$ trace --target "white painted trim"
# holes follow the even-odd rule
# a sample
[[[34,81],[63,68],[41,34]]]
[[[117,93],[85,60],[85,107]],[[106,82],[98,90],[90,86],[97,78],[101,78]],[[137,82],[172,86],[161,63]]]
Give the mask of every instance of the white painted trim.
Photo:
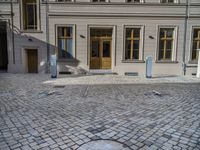
[[[193,43],[193,39],[194,29],[200,29],[200,26],[199,25],[195,25],[191,27],[190,32],[190,36],[189,49],[189,55],[188,62],[192,61],[192,53]]]
[[[87,37],[88,37],[87,45],[89,46],[87,46],[88,50],[87,48],[88,52],[88,70],[92,70],[90,68],[90,29],[93,28],[106,28],[104,29],[108,28],[112,28],[112,48],[111,52],[112,50],[111,67],[110,71],[111,69],[112,71],[115,66],[115,61],[116,57],[115,59],[116,45],[116,25],[92,25],[88,24],[87,27],[87,31],[88,29],[87,33],[88,33]]]
[[[28,30],[30,29],[24,29],[24,24],[23,19],[24,21],[23,17],[24,19],[23,5],[23,0],[21,0],[20,3],[20,7],[18,8],[22,9],[20,11],[21,15],[20,16],[21,30],[24,31],[28,31],[26,32],[31,31],[40,31],[41,29],[41,21],[40,17],[41,19],[41,15],[40,12],[41,14],[40,7],[40,0],[36,0],[37,4],[36,7],[37,5],[37,29],[36,30],[34,29]]]
[[[177,61],[177,56],[178,40],[178,26],[174,25],[159,25],[158,24],[157,29],[156,33],[157,31],[156,44],[157,42],[156,51],[156,61],[159,61],[158,57],[159,55],[159,45],[160,33],[160,29],[163,28],[173,28],[174,30],[174,40],[173,44],[172,57],[171,61]]]
[[[144,39],[145,35],[144,37],[145,32],[144,34],[145,25],[124,25],[123,30],[123,57],[122,57],[124,61],[125,59],[125,49],[126,43],[125,45],[126,41],[126,28],[140,28],[140,36],[139,51],[139,60],[142,61],[144,60]]]
[[[73,58],[77,59],[76,58],[76,25],[74,24],[55,24],[55,45],[56,49],[55,50],[55,54],[57,55],[57,59],[58,57],[57,53],[58,55],[58,40],[57,35],[58,31],[58,27],[72,27],[73,35]],[[68,60],[67,57],[66,60]]]

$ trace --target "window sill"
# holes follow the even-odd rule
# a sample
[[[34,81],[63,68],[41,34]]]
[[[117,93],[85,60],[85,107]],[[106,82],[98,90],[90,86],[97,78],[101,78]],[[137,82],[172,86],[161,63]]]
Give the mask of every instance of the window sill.
[[[19,32],[24,33],[43,33],[43,31],[39,30],[22,30]]]
[[[196,60],[191,61],[193,60],[191,60],[187,63],[192,64],[198,64],[198,61]]]
[[[160,60],[161,61],[156,60],[158,61],[155,61],[155,63],[159,63],[168,64],[176,64],[180,62],[177,61],[169,61],[171,60],[167,61],[168,60],[164,61]]]
[[[143,60],[122,60],[122,63],[145,63],[145,61]]]

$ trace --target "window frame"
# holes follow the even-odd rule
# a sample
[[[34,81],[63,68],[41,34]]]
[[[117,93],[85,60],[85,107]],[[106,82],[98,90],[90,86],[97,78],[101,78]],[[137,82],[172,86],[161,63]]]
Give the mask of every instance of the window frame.
[[[193,38],[194,32],[195,29],[199,29],[200,31],[200,26],[192,26],[191,33],[190,47],[189,61],[189,63],[196,64],[198,63],[198,59],[194,60],[192,60],[192,56],[193,46],[194,36]],[[198,55],[198,54],[197,53],[197,55]]]
[[[36,29],[25,29],[24,22],[24,16],[25,18],[24,13],[25,15],[24,11],[24,7],[23,4],[24,6],[23,0],[21,0],[20,3],[20,27],[22,31],[27,32],[40,32],[41,30],[41,23],[40,19],[41,21],[40,17],[41,19],[40,8],[40,1],[38,0],[36,0],[36,6],[37,8],[36,7],[37,12],[36,10],[37,16],[37,25]]]
[[[156,58],[156,62],[162,62],[166,63],[169,62],[169,63],[173,62],[177,62],[177,53],[178,37],[178,26],[168,25],[159,25],[157,31],[157,41],[156,39],[157,43]],[[161,29],[164,28],[174,29],[174,33],[173,44],[173,48],[171,56],[171,60],[165,59],[167,60],[159,60],[160,43],[160,29]]]
[[[76,25],[74,24],[56,24],[55,27],[55,43],[56,47],[55,51],[58,61],[66,61],[75,60],[76,58]],[[61,27],[65,27],[63,28],[68,27],[72,27],[72,49],[73,53],[72,54],[72,58],[59,58],[59,54],[58,41],[58,28]]]
[[[122,61],[125,62],[144,62],[144,25],[124,25],[123,34],[123,44],[124,42],[123,47],[123,56]],[[129,59],[125,59],[126,53],[126,29],[128,28],[140,28],[140,34],[139,49],[139,58],[137,59],[131,59],[133,60]]]

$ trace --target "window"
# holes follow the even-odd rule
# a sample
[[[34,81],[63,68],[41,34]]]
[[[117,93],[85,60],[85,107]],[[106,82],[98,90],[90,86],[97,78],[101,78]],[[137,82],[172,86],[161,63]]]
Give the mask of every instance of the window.
[[[142,3],[144,1],[142,0],[128,0],[125,2],[130,3]]]
[[[92,0],[92,2],[109,2],[106,0]]]
[[[197,29],[193,29],[193,35],[192,48],[192,52],[191,56],[192,54],[191,59],[193,61],[197,61],[198,59],[198,53],[197,49],[200,49],[200,28],[195,28]]]
[[[141,28],[125,28],[125,60],[139,60],[140,56],[140,51],[141,43],[140,45],[141,37],[140,39],[141,35]]]
[[[174,50],[174,28],[160,28],[159,39],[159,45],[158,60],[172,60],[173,58],[172,59],[172,54]]]
[[[161,0],[161,3],[175,3],[175,0]]]
[[[37,30],[37,23],[38,25],[37,16],[37,4],[36,0],[23,0],[22,3],[23,1],[22,6],[23,4],[23,25],[25,30]]]
[[[59,27],[57,28],[58,42],[58,58],[63,59],[69,58],[73,58],[73,27]]]

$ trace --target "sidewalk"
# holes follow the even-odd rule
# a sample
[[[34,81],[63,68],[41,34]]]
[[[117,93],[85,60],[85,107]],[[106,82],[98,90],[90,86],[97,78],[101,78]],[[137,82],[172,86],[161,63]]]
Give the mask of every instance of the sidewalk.
[[[69,75],[67,76],[60,76],[56,79],[48,79],[50,80],[43,82],[45,83],[49,83],[57,85],[74,85],[78,84],[82,85],[87,84],[95,84],[93,85],[100,84],[149,84],[168,83],[200,83],[200,78],[198,78],[194,76],[156,76],[149,79],[148,79],[143,76],[130,76],[112,75],[98,75],[80,76]]]

